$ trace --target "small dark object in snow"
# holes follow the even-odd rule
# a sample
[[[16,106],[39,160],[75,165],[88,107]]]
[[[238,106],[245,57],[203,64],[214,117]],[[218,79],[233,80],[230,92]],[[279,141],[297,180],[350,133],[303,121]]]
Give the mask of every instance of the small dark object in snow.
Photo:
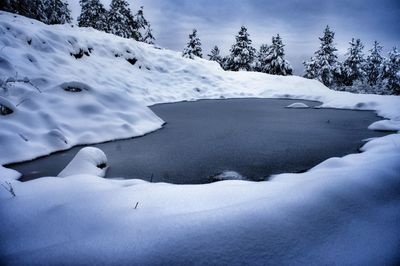
[[[13,110],[9,108],[6,106],[0,104],[0,115],[5,115],[3,116],[8,115],[14,112],[13,111]]]
[[[71,53],[70,54],[70,55],[75,57],[75,59],[79,59],[83,57],[83,55],[90,56],[89,52],[87,51],[82,50],[84,49],[79,49],[79,52],[75,54]]]
[[[93,49],[94,48],[89,47],[91,48],[88,48],[89,53],[92,53]]]
[[[134,64],[138,61],[137,60],[136,58],[128,58],[126,60],[132,65],[136,65]]]
[[[98,165],[95,167],[102,169],[106,168],[107,166],[107,164],[106,163],[102,163]]]
[[[134,208],[135,209],[137,209],[139,202],[137,202]]]
[[[81,92],[82,90],[82,89],[78,87],[68,86],[64,88],[65,91],[70,92]]]
[[[200,92],[202,91],[198,88],[194,88],[194,91],[199,92]]]
[[[27,42],[30,46],[32,42],[32,39],[28,39],[30,40],[27,40]]]
[[[116,59],[117,58],[121,56],[119,54],[115,54]]]
[[[16,197],[16,195],[12,185],[10,182],[7,181],[3,184],[1,184],[3,188],[9,192],[13,197]]]

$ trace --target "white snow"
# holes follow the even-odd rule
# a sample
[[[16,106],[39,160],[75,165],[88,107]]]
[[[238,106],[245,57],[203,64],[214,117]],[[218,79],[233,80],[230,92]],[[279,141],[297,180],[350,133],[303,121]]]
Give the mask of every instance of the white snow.
[[[300,103],[294,103],[287,106],[285,107],[288,108],[309,108],[309,106],[307,104],[299,102]]]
[[[24,183],[14,180],[19,174],[0,166],[0,183],[11,182],[17,197],[0,187],[0,261],[11,265],[104,264],[114,265],[221,264],[233,265],[298,264],[378,265],[395,264],[399,261],[400,227],[400,134],[392,134],[368,142],[362,149],[362,153],[329,159],[305,173],[276,175],[269,182],[225,181],[204,185],[177,185],[148,183],[140,180],[110,180],[101,178],[105,171],[96,166],[108,163],[103,152],[92,148],[83,149],[58,177],[45,177]],[[0,80],[5,81],[12,77],[14,82],[1,82],[0,95],[16,112],[0,117],[0,164],[30,159],[81,143],[91,143],[141,135],[161,127],[163,121],[145,106],[157,103],[210,98],[261,97],[315,100],[322,102],[320,107],[374,110],[388,122],[373,123],[373,129],[385,130],[400,121],[400,96],[361,95],[331,91],[318,82],[297,77],[283,77],[247,72],[225,72],[215,63],[200,59],[182,59],[181,54],[94,31],[67,26],[51,26],[0,11]],[[138,59],[134,66],[125,59]],[[81,50],[82,57],[77,59],[69,53],[79,56]]]
[[[372,130],[387,131],[400,131],[400,120],[382,120],[375,122],[368,127],[368,129]]]
[[[214,181],[231,180],[246,180],[246,178],[241,175],[241,174],[234,171],[223,171],[223,172],[217,175],[212,177],[212,178]]]
[[[85,147],[80,150],[75,156],[71,162],[58,174],[58,177],[63,177],[82,174],[92,175],[100,177],[104,177],[107,169],[107,158],[103,151],[97,148],[93,147]]]

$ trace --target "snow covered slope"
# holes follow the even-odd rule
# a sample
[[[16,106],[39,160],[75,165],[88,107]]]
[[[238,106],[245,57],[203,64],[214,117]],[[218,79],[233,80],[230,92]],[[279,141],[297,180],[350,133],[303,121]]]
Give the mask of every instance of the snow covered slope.
[[[182,58],[180,53],[161,49],[148,45],[90,29],[85,29],[64,25],[48,26],[37,21],[0,11],[0,77],[2,89],[0,89],[0,102],[14,110],[12,114],[0,117],[0,164],[31,159],[58,150],[65,149],[77,144],[92,143],[122,138],[138,136],[160,128],[163,122],[144,106],[158,103],[209,98],[248,97],[288,97],[323,101],[325,107],[365,109],[377,110],[379,114],[391,119],[400,119],[400,110],[399,97],[389,96],[356,95],[331,91],[318,82],[294,76],[290,77],[273,76],[259,73],[238,72],[224,72],[216,63],[200,59],[192,60]]]

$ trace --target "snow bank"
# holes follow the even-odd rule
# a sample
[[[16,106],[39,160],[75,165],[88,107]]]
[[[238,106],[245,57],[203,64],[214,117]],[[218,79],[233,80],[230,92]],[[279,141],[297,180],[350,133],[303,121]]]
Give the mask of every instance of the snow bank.
[[[146,183],[129,180],[109,180],[90,175],[76,175],[65,178],[46,177],[23,183],[17,182],[13,183],[17,196],[13,197],[5,191],[0,191],[0,211],[2,218],[0,250],[0,259],[11,265],[37,264],[46,265],[69,264],[117,265],[184,265],[188,264],[207,265],[217,264],[236,265],[310,265],[396,265],[399,260],[398,246],[400,242],[399,213],[400,195],[400,134],[394,134],[368,142],[363,148],[363,153],[328,160],[306,173],[277,175],[269,182],[224,181],[205,185],[177,185]]]
[[[103,151],[97,148],[93,147],[85,147],[80,150],[75,156],[71,162],[58,174],[58,177],[63,177],[82,174],[98,176],[99,177],[104,177],[108,167],[107,158]]]
[[[12,114],[0,117],[0,164],[31,159],[79,144],[88,144],[117,139],[138,136],[160,128],[163,121],[154,115],[145,105],[186,100],[252,97],[289,98],[322,101],[322,107],[374,110],[387,119],[400,119],[400,101],[398,96],[357,95],[345,92],[332,91],[316,81],[294,76],[287,77],[248,72],[224,72],[217,63],[201,59],[192,60],[181,57],[181,53],[165,50],[159,48],[90,29],[85,29],[64,25],[46,25],[34,20],[0,11],[0,77],[1,83],[0,96],[14,109]]]
[[[383,120],[375,122],[368,127],[368,129],[372,130],[389,131],[400,131],[400,120]]]

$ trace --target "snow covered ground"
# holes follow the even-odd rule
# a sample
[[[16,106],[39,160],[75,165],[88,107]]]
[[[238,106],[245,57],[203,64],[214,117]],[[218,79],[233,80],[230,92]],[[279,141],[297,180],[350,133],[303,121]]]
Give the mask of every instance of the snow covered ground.
[[[369,142],[363,148],[363,153],[329,159],[306,173],[277,175],[270,182],[224,181],[206,185],[185,185],[153,184],[138,180],[108,180],[101,178],[107,164],[105,155],[96,149],[86,149],[57,177],[46,177],[24,183],[15,181],[19,174],[0,166],[0,183],[10,182],[15,192],[15,198],[5,189],[0,189],[0,260],[12,264],[96,264],[100,263],[115,264],[261,264],[387,264],[400,262],[400,134],[392,134]],[[297,77],[283,77],[244,72],[223,72],[216,63],[200,59],[185,59],[178,53],[91,30],[62,25],[52,26],[0,11],[0,103],[14,112],[0,117],[0,164],[30,159],[75,145],[143,135],[161,127],[164,122],[145,106],[157,103],[210,98],[263,97],[317,100],[323,103],[320,107],[374,110],[386,120],[370,125],[373,130],[400,129],[400,96],[359,95],[329,90],[318,82]]]

